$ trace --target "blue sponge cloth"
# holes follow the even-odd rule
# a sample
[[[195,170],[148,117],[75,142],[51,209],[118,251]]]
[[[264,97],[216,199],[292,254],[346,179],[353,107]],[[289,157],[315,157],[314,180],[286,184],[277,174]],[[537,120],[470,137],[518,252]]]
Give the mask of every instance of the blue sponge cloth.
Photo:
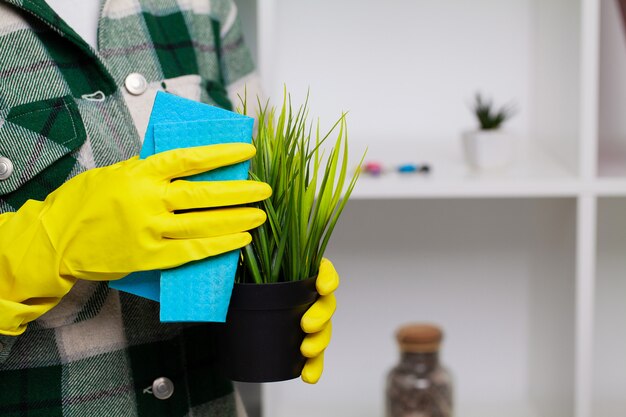
[[[240,254],[238,250],[217,256],[194,262],[169,270],[140,272],[131,274],[124,279],[110,282],[110,287],[161,302],[161,322],[224,322],[225,320]],[[162,92],[158,92],[155,100],[140,157],[145,158],[153,154],[173,149],[223,143],[251,143],[252,131],[254,122],[252,118]],[[249,162],[240,163],[193,176],[186,179],[204,181],[243,180],[248,178]]]

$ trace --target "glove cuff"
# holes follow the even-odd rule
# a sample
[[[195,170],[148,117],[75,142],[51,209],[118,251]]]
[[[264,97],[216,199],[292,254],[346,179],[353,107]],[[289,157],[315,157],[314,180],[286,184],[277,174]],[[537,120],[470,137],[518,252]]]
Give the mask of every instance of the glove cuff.
[[[71,278],[60,277],[59,272],[60,258],[54,249],[39,219],[44,203],[29,199],[16,213],[4,213],[0,225],[0,334],[17,335],[24,331],[27,323],[36,319],[58,304],[61,298],[69,292],[76,280]]]

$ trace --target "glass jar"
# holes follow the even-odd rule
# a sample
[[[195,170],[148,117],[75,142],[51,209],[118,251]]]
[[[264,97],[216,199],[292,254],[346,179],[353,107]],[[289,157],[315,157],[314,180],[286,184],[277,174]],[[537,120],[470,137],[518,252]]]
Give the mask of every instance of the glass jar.
[[[437,326],[422,324],[411,324],[400,328],[396,335],[401,353],[400,363],[389,372],[387,381],[386,402],[386,417],[453,417],[453,387],[450,373],[439,363],[439,350],[443,335],[441,329]]]

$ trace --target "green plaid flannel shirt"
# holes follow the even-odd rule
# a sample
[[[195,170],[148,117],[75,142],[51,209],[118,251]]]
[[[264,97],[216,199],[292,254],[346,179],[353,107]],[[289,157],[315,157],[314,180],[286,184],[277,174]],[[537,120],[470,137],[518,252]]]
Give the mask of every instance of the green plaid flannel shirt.
[[[0,182],[0,212],[15,211],[28,199],[42,199],[68,179],[88,169],[118,162],[138,153],[154,95],[160,90],[228,108],[228,92],[252,77],[254,65],[244,44],[235,6],[228,0],[104,0],[98,28],[98,51],[89,46],[41,0],[0,0],[0,154],[14,162],[14,174]],[[83,417],[151,416],[235,416],[235,404],[232,383],[212,373],[212,333],[209,325],[187,326],[160,324],[157,303],[110,290],[106,284],[80,281],[56,307],[36,321],[19,337],[0,336],[0,416]],[[137,96],[129,94],[123,86],[129,73],[141,73],[148,82],[148,91]],[[174,395],[161,401],[152,394],[151,385],[158,377],[168,377],[174,384]]]

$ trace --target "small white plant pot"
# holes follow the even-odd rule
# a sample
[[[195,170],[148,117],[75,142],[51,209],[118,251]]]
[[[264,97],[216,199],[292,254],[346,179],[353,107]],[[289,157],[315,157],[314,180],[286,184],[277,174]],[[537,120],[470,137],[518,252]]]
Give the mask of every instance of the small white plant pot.
[[[514,153],[514,136],[507,132],[500,130],[478,130],[463,132],[462,138],[465,156],[467,163],[472,167],[476,169],[483,170],[502,169],[511,163]]]

